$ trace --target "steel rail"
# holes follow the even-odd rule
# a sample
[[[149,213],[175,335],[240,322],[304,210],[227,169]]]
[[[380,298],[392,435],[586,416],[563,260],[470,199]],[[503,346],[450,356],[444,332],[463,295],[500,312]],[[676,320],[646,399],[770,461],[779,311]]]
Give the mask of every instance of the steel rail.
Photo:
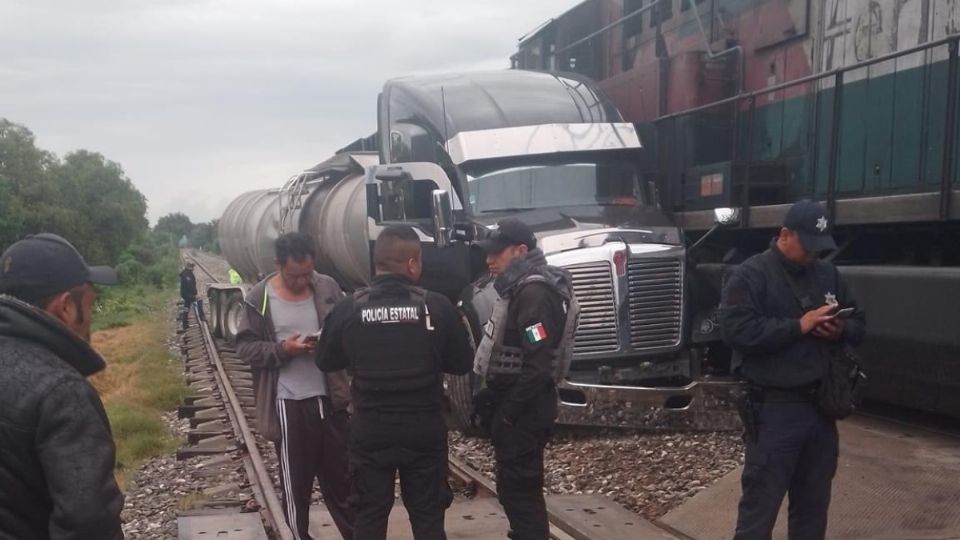
[[[496,487],[494,483],[480,472],[453,455],[448,455],[448,468],[450,474],[465,483],[474,496],[496,496]],[[573,535],[566,531],[574,531],[573,527],[569,525],[563,516],[548,513],[550,532],[550,538],[554,540],[590,540],[579,535]]]
[[[196,266],[200,268],[203,272],[209,276],[211,280],[215,282],[218,281],[215,275],[204,266],[194,254],[187,253],[184,258],[194,262]]]
[[[208,356],[216,369],[223,395],[227,398],[228,410],[235,427],[239,434],[238,447],[251,462],[254,472],[250,480],[263,496],[263,505],[266,509],[272,525],[281,540],[293,540],[293,535],[286,523],[284,511],[280,501],[273,487],[272,481],[247,420],[241,404],[220,358],[219,353],[206,321],[200,321],[199,324]]]
[[[208,354],[216,369],[224,395],[227,397],[230,412],[241,439],[238,443],[242,452],[246,453],[252,464],[255,474],[250,480],[258,485],[263,495],[263,502],[275,529],[282,540],[293,540],[293,535],[286,523],[282,506],[273,487],[272,481],[249,425],[242,407],[227,373],[220,358],[216,345],[205,321],[201,321],[200,326]]]

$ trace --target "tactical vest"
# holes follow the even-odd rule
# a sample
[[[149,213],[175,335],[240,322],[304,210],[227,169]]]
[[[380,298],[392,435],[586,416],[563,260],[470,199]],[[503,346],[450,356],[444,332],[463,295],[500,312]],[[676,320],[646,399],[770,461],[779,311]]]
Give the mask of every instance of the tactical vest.
[[[433,335],[434,330],[426,300],[426,290],[416,287],[408,287],[410,298],[393,298],[371,299],[369,288],[360,289],[353,294],[355,314],[360,328],[360,343],[351,364],[354,387],[362,392],[387,392],[408,391],[426,388],[439,382],[440,360],[434,345]]]
[[[482,376],[493,375],[518,375],[521,371],[523,359],[521,347],[507,346],[503,343],[512,292],[497,300],[494,305],[492,315],[484,328],[483,335],[475,356],[474,365],[474,372]],[[515,291],[527,284],[537,282],[546,284],[563,298],[566,316],[563,332],[558,347],[552,350],[554,382],[559,382],[567,376],[572,359],[573,343],[578,323],[580,310],[579,305],[570,285],[568,274],[549,269],[547,275],[540,273],[531,274],[522,278],[511,291]]]

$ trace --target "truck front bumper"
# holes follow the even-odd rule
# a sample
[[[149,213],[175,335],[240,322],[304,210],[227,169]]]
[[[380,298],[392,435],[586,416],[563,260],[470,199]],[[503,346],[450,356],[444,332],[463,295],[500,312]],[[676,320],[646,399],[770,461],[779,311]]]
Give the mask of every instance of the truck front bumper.
[[[562,424],[630,428],[648,430],[727,431],[743,429],[737,413],[737,404],[743,392],[742,384],[734,381],[724,380],[700,380],[683,386],[669,387],[644,387],[578,383],[565,380],[558,385],[560,400],[558,422]]]

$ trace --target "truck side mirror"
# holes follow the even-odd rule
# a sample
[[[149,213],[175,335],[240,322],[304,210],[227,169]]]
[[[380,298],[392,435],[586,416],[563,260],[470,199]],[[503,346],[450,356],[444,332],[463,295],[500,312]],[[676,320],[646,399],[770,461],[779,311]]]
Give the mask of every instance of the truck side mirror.
[[[719,226],[729,226],[736,225],[740,223],[741,210],[738,208],[716,208],[714,211],[714,223]]]
[[[453,227],[454,219],[449,191],[440,189],[436,189],[432,191],[432,217],[435,234],[435,243],[438,248],[445,248],[451,243],[453,235]]]

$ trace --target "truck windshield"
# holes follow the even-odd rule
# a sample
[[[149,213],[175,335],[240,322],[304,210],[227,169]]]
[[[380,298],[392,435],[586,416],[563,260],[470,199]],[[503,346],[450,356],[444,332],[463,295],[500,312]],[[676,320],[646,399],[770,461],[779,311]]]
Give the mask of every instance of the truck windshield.
[[[637,171],[633,166],[623,163],[599,163],[577,162],[552,165],[532,165],[501,169],[473,176],[468,173],[469,198],[472,209],[476,213],[568,206],[593,205],[640,205],[642,200],[638,187]]]

